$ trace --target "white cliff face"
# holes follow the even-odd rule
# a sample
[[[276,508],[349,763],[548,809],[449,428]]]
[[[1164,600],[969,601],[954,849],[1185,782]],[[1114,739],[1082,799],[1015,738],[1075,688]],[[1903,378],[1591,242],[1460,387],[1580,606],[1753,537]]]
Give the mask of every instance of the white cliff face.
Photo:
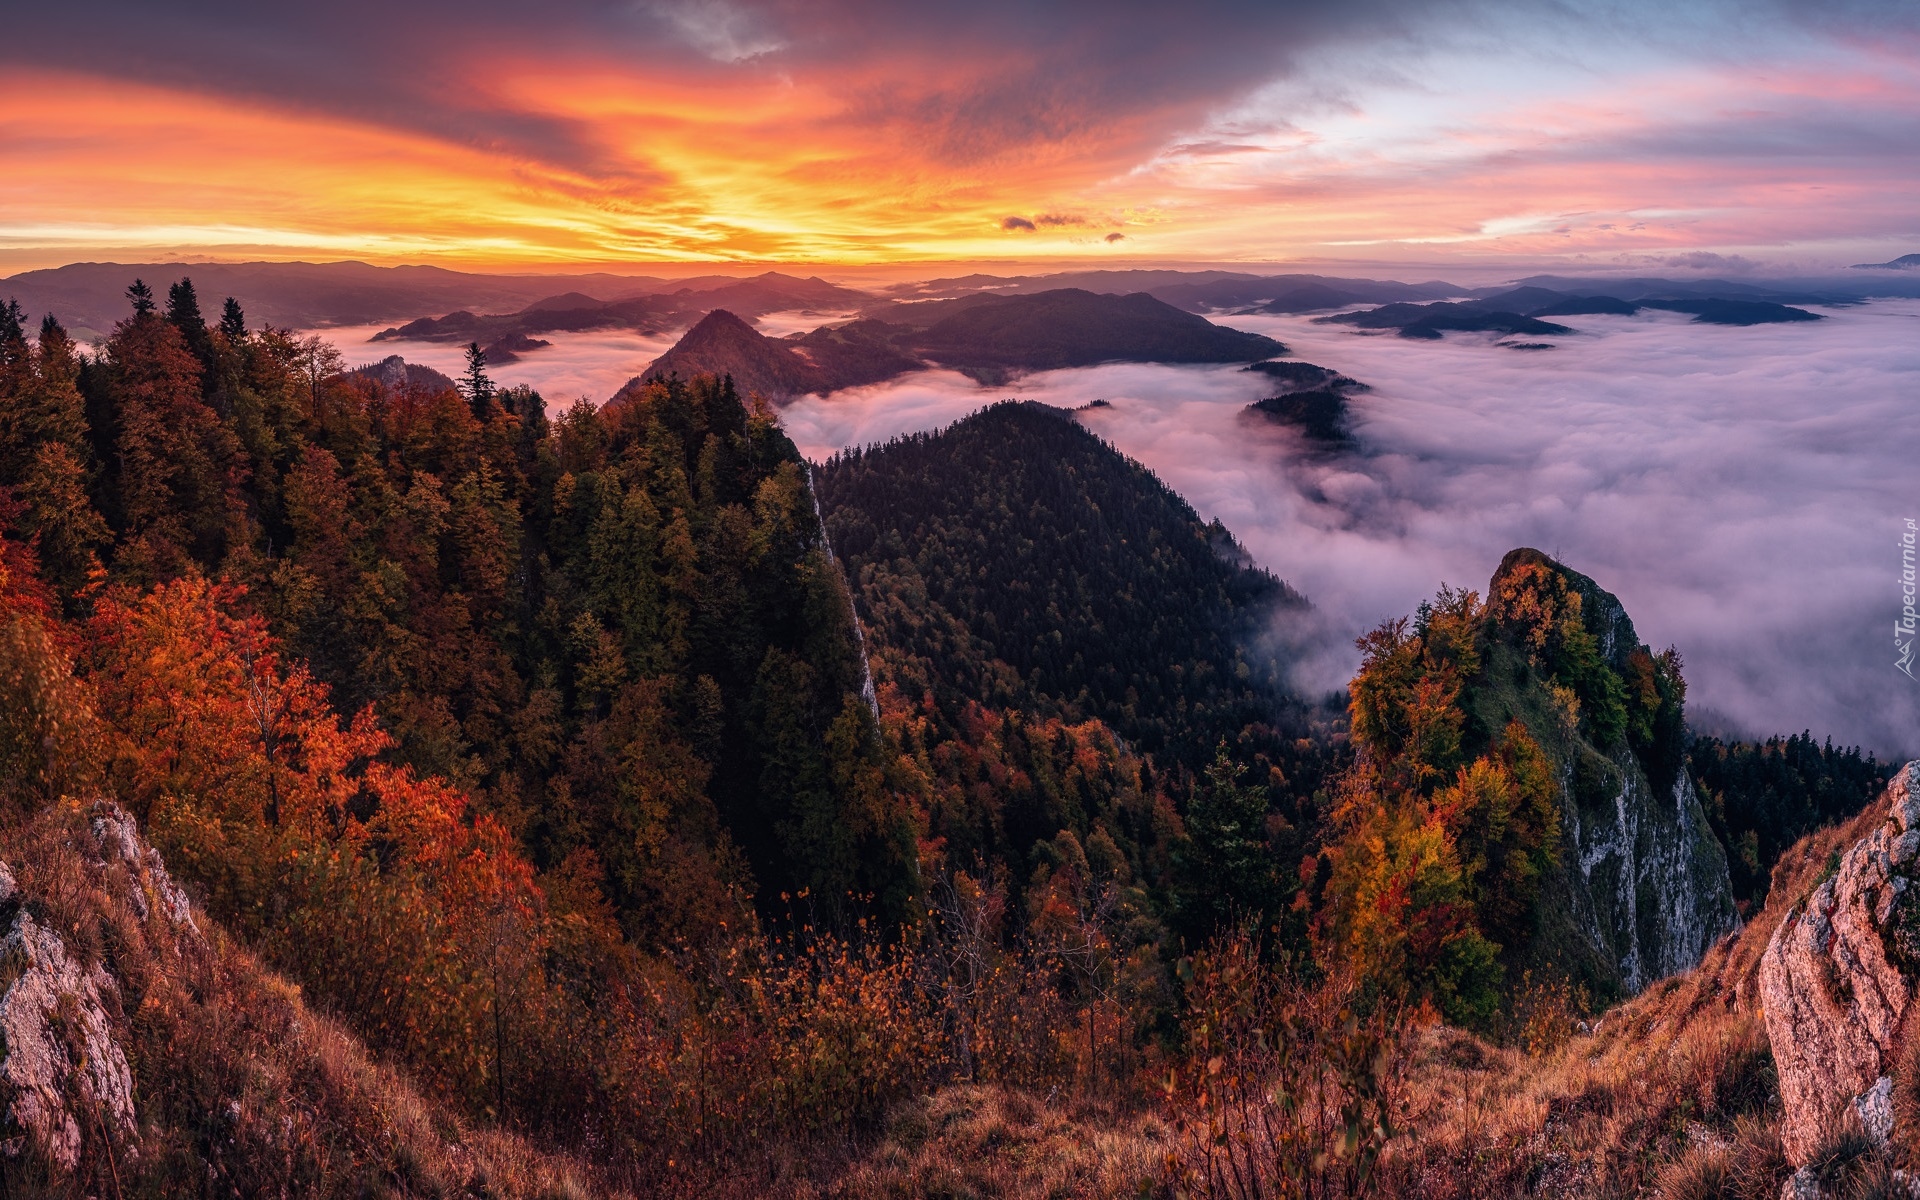
[[[0,941],[0,1114],[4,1115],[0,1152],[17,1159],[31,1146],[45,1162],[70,1172],[78,1165],[83,1143],[83,1122],[94,1136],[108,1136],[123,1155],[134,1156],[137,1125],[130,1068],[120,1040],[124,1027],[118,983],[102,963],[85,961],[57,932],[35,916],[13,873],[0,863],[0,913],[8,922]],[[141,839],[132,818],[114,804],[101,802],[91,812],[93,869],[110,889],[124,877],[128,907],[142,922],[157,921],[175,935],[200,938],[187,898],[166,872],[158,854]]]
[[[845,579],[844,570],[834,552],[826,527],[814,480],[812,464],[807,463],[806,477],[817,527],[829,564],[842,573],[841,579],[846,595],[856,647],[862,673],[862,698],[868,706],[877,726],[882,721],[863,625],[858,614],[851,580]]]
[[[1760,966],[1759,986],[1783,1102],[1782,1137],[1791,1160],[1802,1164],[1814,1152],[1833,1117],[1851,1103],[1867,1130],[1884,1138],[1892,1125],[1887,1097],[1920,970],[1920,782],[1920,762],[1912,762],[1895,775],[1886,794],[1886,821],[1844,853],[1835,872],[1790,912],[1772,936]]]
[[[1610,812],[1582,812],[1570,797],[1566,805],[1575,858],[1590,906],[1590,933],[1601,952],[1617,965],[1622,987],[1630,994],[1659,979],[1693,968],[1716,940],[1739,927],[1723,854],[1712,836],[1688,773],[1679,771],[1669,797],[1657,798],[1631,754],[1621,754],[1613,763],[1619,775]]]

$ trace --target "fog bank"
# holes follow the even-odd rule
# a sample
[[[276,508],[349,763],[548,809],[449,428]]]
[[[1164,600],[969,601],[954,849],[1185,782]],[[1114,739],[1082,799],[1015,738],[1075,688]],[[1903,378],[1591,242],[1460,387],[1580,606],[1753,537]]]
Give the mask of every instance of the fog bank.
[[[791,405],[782,419],[808,456],[945,424],[1009,394],[1070,407],[1105,398],[1112,406],[1082,414],[1086,425],[1152,469],[1207,517],[1219,517],[1263,564],[1307,593],[1328,625],[1327,645],[1304,666],[1303,686],[1339,687],[1356,662],[1350,638],[1383,619],[1408,612],[1442,582],[1482,589],[1504,551],[1525,544],[1550,552],[1620,596],[1647,643],[1678,646],[1686,659],[1691,705],[1749,733],[1812,731],[1890,755],[1920,752],[1920,686],[1893,667],[1902,520],[1920,514],[1904,427],[1920,382],[1920,301],[1888,301],[1834,311],[1819,324],[1733,328],[1696,325],[1680,314],[1564,318],[1581,331],[1550,351],[1522,352],[1456,333],[1441,344],[1359,334],[1299,318],[1239,317],[1222,322],[1280,337],[1301,357],[1372,384],[1353,404],[1362,453],[1329,460],[1307,455],[1291,432],[1243,418],[1241,408],[1266,392],[1265,379],[1234,368],[1120,365],[1043,374],[991,391],[953,373],[932,372]]]

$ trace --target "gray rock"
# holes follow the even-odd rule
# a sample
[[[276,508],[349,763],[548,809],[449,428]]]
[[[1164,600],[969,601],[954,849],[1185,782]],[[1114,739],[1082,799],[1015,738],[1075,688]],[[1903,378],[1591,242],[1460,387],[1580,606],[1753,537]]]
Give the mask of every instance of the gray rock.
[[[77,1166],[82,1143],[76,1103],[97,1114],[117,1142],[130,1143],[136,1129],[129,1062],[114,1035],[108,1001],[117,1001],[117,984],[98,964],[82,967],[59,936],[24,911],[16,915],[0,946],[0,961],[7,973],[18,972],[0,997],[0,1042],[6,1053],[0,1060],[0,1088],[11,1124],[25,1132],[47,1160],[69,1171]]]
[[[188,897],[171,878],[158,852],[144,841],[133,818],[116,804],[104,800],[94,803],[90,827],[104,863],[120,863],[129,874],[129,905],[144,922],[149,916],[155,903],[171,925],[197,931]]]
[[[1890,1079],[1899,1053],[1902,1028],[1920,970],[1920,861],[1920,762],[1912,762],[1896,773],[1885,796],[1887,820],[1844,852],[1836,872],[1787,915],[1770,940],[1759,969],[1760,994],[1783,1099],[1782,1138],[1791,1161],[1805,1163],[1843,1106],[1851,1103],[1869,1132],[1891,1131]]]

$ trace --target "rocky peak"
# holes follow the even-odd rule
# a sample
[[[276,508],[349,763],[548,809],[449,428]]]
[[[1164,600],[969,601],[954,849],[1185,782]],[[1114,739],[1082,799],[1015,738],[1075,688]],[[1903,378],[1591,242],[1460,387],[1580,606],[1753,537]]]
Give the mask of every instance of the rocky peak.
[[[1679,690],[1649,722],[1658,732],[1650,743],[1582,721],[1570,727],[1551,700],[1554,664],[1534,658],[1509,635],[1495,639],[1468,703],[1480,728],[1499,729],[1512,719],[1524,722],[1553,761],[1559,783],[1561,852],[1542,893],[1540,927],[1526,965],[1579,980],[1601,999],[1633,994],[1656,980],[1692,969],[1715,940],[1739,927],[1725,856],[1683,763]],[[1583,679],[1608,671],[1625,677],[1636,654],[1654,660],[1620,601],[1594,581],[1534,548],[1508,552],[1488,585],[1491,598],[1513,583],[1579,597],[1580,620],[1600,661]],[[1581,698],[1598,706],[1603,696]]]

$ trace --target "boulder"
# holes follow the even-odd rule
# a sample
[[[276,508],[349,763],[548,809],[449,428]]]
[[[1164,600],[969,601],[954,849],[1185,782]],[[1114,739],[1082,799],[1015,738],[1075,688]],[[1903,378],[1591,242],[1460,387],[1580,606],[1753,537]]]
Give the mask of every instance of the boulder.
[[[82,1141],[81,1119],[96,1119],[108,1126],[116,1141],[127,1142],[135,1132],[131,1074],[126,1056],[113,1031],[119,996],[113,979],[99,964],[83,965],[56,932],[36,921],[25,909],[17,913],[0,945],[0,977],[14,976],[0,995],[0,1040],[6,1051],[0,1062],[0,1092],[6,1093],[8,1123],[31,1140],[46,1160],[70,1172],[78,1165]]]
[[[1835,871],[1789,911],[1770,939],[1759,969],[1759,989],[1783,1102],[1781,1135],[1790,1160],[1803,1165],[1849,1105],[1866,1131],[1883,1141],[1891,1130],[1890,1080],[1899,1057],[1920,968],[1920,763],[1908,763],[1894,776],[1885,795],[1886,820],[1844,852]]]
[[[35,897],[10,868],[0,863],[0,1023],[0,1154],[18,1159],[31,1148],[44,1162],[67,1172],[78,1167],[86,1135],[107,1137],[126,1158],[137,1157],[137,1127],[132,1076],[122,1040],[126,1032],[119,984],[107,966],[74,948],[36,909]],[[127,812],[104,800],[92,805],[79,848],[93,882],[138,920],[186,942],[205,945],[188,900]]]

